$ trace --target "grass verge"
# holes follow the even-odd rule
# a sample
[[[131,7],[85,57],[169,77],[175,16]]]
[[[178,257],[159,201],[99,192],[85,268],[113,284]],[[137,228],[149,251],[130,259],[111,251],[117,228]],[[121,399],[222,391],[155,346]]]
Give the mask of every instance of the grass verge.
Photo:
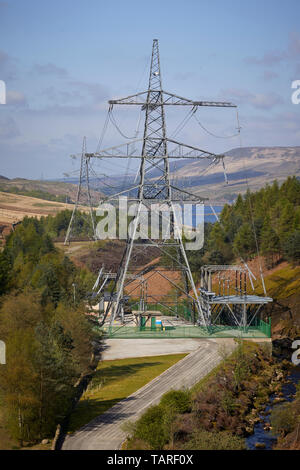
[[[121,400],[127,397],[152,380],[181,359],[187,354],[175,354],[171,355],[131,358],[106,361],[101,362],[96,371],[94,376],[87,389],[81,398],[70,418],[68,433],[74,432],[87,423],[113,406]]]

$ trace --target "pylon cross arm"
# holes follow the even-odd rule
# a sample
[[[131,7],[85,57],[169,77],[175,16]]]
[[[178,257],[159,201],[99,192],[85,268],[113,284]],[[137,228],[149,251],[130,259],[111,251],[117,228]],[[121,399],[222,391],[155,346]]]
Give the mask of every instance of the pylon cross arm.
[[[197,101],[185,98],[169,92],[157,90],[150,90],[131,95],[123,98],[111,100],[107,101],[111,105],[119,104],[120,105],[139,105],[143,106],[147,105],[147,100],[154,94],[161,94],[163,98],[161,101],[157,101],[156,106],[169,105],[175,105],[192,106],[199,107],[197,106],[216,107],[236,107],[236,105],[230,102],[214,101]],[[153,104],[149,102],[149,106]]]
[[[204,150],[194,146],[189,145],[167,138],[165,140],[170,146],[167,157],[172,158],[189,158],[193,159],[202,158],[206,158],[218,161],[226,156],[222,154],[215,154]],[[111,158],[109,157],[118,158],[138,158],[147,157],[147,155],[142,155],[137,152],[136,144],[143,142],[144,139],[137,139],[133,141],[101,150],[95,153],[87,153],[85,157],[92,158]],[[146,142],[154,145],[155,143],[159,144],[162,142],[162,138],[148,137]],[[166,155],[159,154],[154,158],[160,158]]]

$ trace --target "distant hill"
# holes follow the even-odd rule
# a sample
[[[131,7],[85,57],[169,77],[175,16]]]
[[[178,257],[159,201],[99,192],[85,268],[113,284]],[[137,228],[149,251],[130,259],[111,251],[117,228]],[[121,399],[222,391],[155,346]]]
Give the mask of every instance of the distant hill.
[[[33,180],[18,178],[10,179],[0,175],[0,191],[31,197],[58,202],[66,203],[74,203],[76,199],[77,189],[77,184],[67,182],[55,181]],[[98,204],[101,193],[97,191],[91,190],[92,204]],[[81,202],[84,204],[88,203],[87,198],[86,191],[83,191]]]
[[[171,183],[175,186],[180,187],[207,198],[212,202],[222,203],[233,201],[239,193],[244,193],[247,189],[247,179],[250,190],[254,191],[275,180],[282,181],[292,174],[300,178],[300,146],[295,147],[252,147],[234,148],[225,153],[225,166],[229,184],[225,184],[223,169],[221,164],[217,165],[206,171],[208,160],[183,159],[170,162]],[[78,178],[67,178],[63,181],[59,180],[52,181],[32,180],[17,178],[10,180],[0,175],[0,191],[7,191],[43,199],[47,199],[59,202],[74,202],[76,198]],[[122,175],[117,172],[105,178],[98,179],[92,176],[90,177],[92,203],[97,204],[100,196],[104,194],[108,195],[136,185],[136,174]],[[160,170],[155,170],[151,172],[153,180],[160,176]],[[84,190],[82,200],[86,205],[87,201],[86,192]]]
[[[217,203],[232,202],[238,194],[246,192],[248,179],[249,188],[253,191],[263,187],[266,183],[270,183],[276,179],[280,182],[285,180],[287,176],[294,175],[300,177],[300,147],[252,147],[234,148],[225,153],[225,166],[229,184],[225,183],[223,168],[221,164],[214,166],[206,172],[209,160],[183,159],[170,161],[171,184],[197,194]],[[136,185],[136,174],[121,175],[116,173],[101,180],[91,177],[90,182],[92,188],[105,194],[112,194]],[[152,170],[149,174],[154,180],[162,175],[160,170]],[[68,178],[68,182],[73,184],[77,182],[74,178]]]
[[[69,204],[50,201],[46,201],[42,199],[4,192],[0,192],[0,245],[5,235],[9,233],[13,225],[21,221],[25,216],[38,218],[49,215],[56,215],[57,213],[66,209],[72,211],[74,207],[74,204]],[[84,212],[89,212],[89,208],[86,206],[80,206],[80,210]]]
[[[247,188],[247,179],[249,184],[250,190],[256,190],[269,183],[277,179],[279,182],[285,180],[287,176],[295,175],[300,177],[300,146],[298,147],[253,147],[235,148],[225,153],[225,165],[228,178],[228,184],[225,183],[223,170],[221,165],[213,167],[202,176],[201,173],[206,166],[203,162],[186,160],[186,165],[181,165],[175,172],[173,168],[172,176],[176,181],[177,185],[183,186],[193,192],[202,196],[207,197],[214,201],[229,201],[234,200],[237,194],[246,192]]]

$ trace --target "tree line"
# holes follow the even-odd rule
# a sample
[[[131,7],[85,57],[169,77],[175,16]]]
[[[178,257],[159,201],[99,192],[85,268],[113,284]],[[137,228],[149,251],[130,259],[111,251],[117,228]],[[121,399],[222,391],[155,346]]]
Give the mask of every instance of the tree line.
[[[300,260],[300,181],[294,176],[288,178],[281,185],[276,181],[255,192],[247,191],[245,195],[239,195],[233,205],[225,204],[218,220],[215,224],[205,224],[205,240],[204,247],[199,252],[191,251],[187,253],[190,261],[192,270],[198,272],[202,264],[228,264],[241,257],[245,260],[253,259],[258,253],[265,257],[267,266],[271,267],[280,260],[286,260],[294,264],[299,264]]]
[[[5,422],[5,427],[13,438],[19,441],[21,445],[25,442],[34,442],[54,435],[56,425],[62,421],[69,411],[76,393],[75,386],[81,376],[90,371],[93,342],[96,338],[91,325],[85,314],[85,302],[86,294],[93,281],[93,275],[85,269],[79,269],[60,250],[56,249],[48,232],[51,217],[38,220],[34,218],[25,218],[8,237],[4,248],[0,255],[0,338],[5,341],[7,352],[6,365],[0,367],[0,406]],[[76,298],[73,294],[73,284],[76,284]],[[52,220],[52,224],[58,223]]]
[[[56,195],[43,190],[37,189],[24,189],[24,187],[21,188],[17,186],[12,186],[0,185],[0,191],[2,192],[6,192],[14,194],[27,196],[45,200],[58,202],[65,203],[72,203],[72,199],[68,196],[62,195]]]

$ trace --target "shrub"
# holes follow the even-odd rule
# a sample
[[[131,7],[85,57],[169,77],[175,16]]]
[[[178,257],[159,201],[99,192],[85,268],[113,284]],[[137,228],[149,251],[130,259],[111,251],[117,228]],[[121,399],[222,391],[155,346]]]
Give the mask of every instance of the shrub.
[[[185,413],[191,410],[191,400],[190,393],[189,391],[179,390],[171,390],[163,395],[163,396],[160,403],[163,407],[168,407],[172,408],[175,412],[180,413]]]
[[[163,422],[164,408],[160,405],[156,405],[151,407],[150,407],[138,421],[136,427],[135,433],[133,437],[141,440],[147,443],[153,449],[158,450],[162,449],[164,445],[168,442],[168,434]]]
[[[221,396],[221,407],[227,415],[231,415],[235,411],[236,407],[237,406],[235,397],[232,392],[228,390],[224,390],[224,391]]]
[[[272,432],[276,434],[286,434],[293,431],[296,424],[296,418],[293,412],[289,403],[285,403],[277,406],[272,410],[271,417]]]
[[[203,430],[201,430],[194,434],[193,438],[184,445],[184,450],[241,450],[245,449],[245,440],[226,431],[216,432],[210,432]]]

